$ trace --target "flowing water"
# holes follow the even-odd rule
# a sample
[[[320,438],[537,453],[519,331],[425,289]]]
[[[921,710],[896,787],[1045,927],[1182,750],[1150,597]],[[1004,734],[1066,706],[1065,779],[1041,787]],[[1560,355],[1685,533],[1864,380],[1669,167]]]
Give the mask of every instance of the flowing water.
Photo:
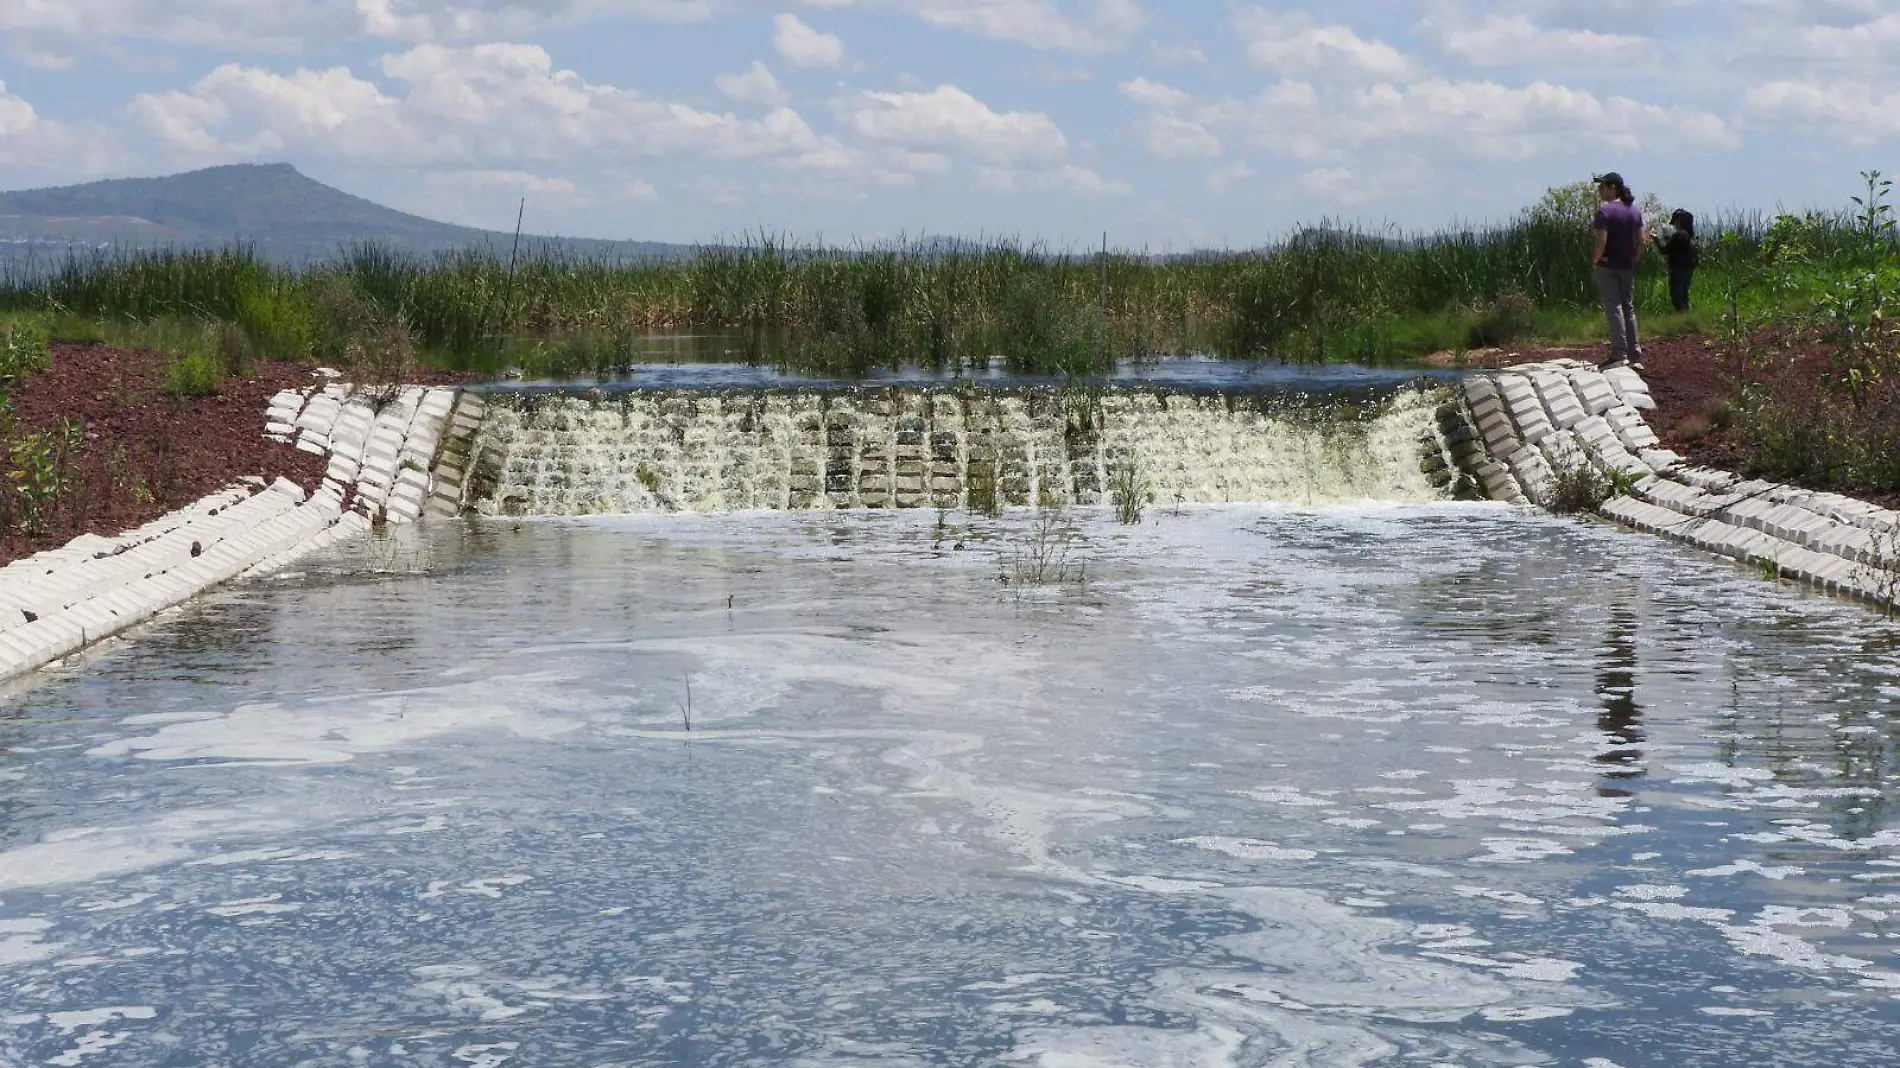
[[[1433,432],[1437,392],[1407,389],[1346,404],[1336,392],[1311,405],[1280,391],[1147,389],[1085,390],[1030,386],[1012,389],[687,390],[494,395],[471,445],[471,505],[490,515],[563,515],[903,507],[996,508],[1107,503],[1120,493],[1168,503],[1427,501],[1440,494],[1420,462],[1445,450]]]
[[[1370,405],[1330,426],[1271,406],[1155,391],[1083,411],[1034,390],[985,401],[913,389],[884,393],[566,397],[490,412],[488,511],[647,510],[639,515],[448,522],[346,545],[292,573],[223,590],[0,694],[0,1066],[1034,1066],[1039,1067],[1900,1065],[1900,625],[1655,539],[1509,507],[1439,502],[1419,463],[1432,420],[1422,397]],[[1118,526],[1103,505],[985,517],[970,501],[1100,500],[1130,462],[1158,492],[1141,525]],[[659,508],[781,508],[739,515],[667,514]]]

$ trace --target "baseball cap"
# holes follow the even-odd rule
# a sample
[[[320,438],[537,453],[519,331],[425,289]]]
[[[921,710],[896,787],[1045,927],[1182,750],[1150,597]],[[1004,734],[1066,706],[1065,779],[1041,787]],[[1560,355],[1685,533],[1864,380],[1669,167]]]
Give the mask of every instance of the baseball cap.
[[[1626,184],[1619,172],[1612,171],[1597,176],[1595,179],[1596,184],[1601,185],[1613,185],[1621,187]]]

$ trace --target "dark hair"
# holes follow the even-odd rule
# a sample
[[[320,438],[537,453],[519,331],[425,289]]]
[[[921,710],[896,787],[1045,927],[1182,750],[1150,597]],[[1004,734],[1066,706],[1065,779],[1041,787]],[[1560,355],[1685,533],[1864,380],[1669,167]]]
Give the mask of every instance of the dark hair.
[[[1678,230],[1693,238],[1695,231],[1694,215],[1685,209],[1676,209],[1672,214],[1670,221]]]
[[[1614,187],[1621,202],[1627,205],[1632,205],[1635,200],[1634,195],[1619,173],[1613,171],[1602,175],[1596,179],[1599,188],[1606,186]]]

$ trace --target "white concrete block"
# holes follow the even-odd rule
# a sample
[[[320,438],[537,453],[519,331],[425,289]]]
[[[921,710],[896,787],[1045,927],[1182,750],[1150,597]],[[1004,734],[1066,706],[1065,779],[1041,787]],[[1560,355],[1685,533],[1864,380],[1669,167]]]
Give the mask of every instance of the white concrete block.
[[[426,490],[430,483],[430,477],[424,468],[406,461],[398,467],[396,475],[396,485],[408,484]]]
[[[81,648],[86,642],[83,628],[70,620],[55,616],[45,617],[8,634],[36,644],[47,656],[42,663],[67,656]]]

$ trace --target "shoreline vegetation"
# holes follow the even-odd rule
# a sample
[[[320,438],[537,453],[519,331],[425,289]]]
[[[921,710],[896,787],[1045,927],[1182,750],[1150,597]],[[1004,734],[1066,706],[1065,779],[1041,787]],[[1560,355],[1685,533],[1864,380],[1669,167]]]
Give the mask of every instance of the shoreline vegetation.
[[[541,254],[514,259],[479,250],[414,257],[372,244],[342,249],[333,260],[300,269],[273,266],[243,247],[74,256],[42,272],[0,271],[0,559],[128,513],[123,497],[157,508],[189,482],[137,470],[129,456],[187,454],[203,444],[185,430],[174,448],[149,438],[180,433],[199,413],[241,404],[265,381],[287,381],[322,363],[365,385],[522,375],[528,378],[606,378],[649,358],[654,335],[717,333],[736,351],[725,358],[844,378],[902,366],[1065,376],[1097,375],[1122,361],[1190,355],[1261,361],[1480,366],[1504,351],[1600,345],[1605,329],[1587,268],[1593,187],[1557,187],[1505,224],[1415,235],[1326,226],[1303,228],[1268,249],[1159,258],[1124,253],[1076,254],[1010,243],[792,249],[765,236],[679,260],[618,262]],[[1659,256],[1645,256],[1636,293],[1645,336],[1672,354],[1650,365],[1660,396],[1675,394],[1657,429],[1677,451],[1748,473],[1891,501],[1900,495],[1900,254],[1888,180],[1869,172],[1863,194],[1838,211],[1704,217],[1695,311],[1673,313]],[[1649,202],[1646,217],[1666,217],[1665,205]]]
[[[1555,188],[1504,224],[1415,234],[1325,224],[1297,229],[1277,244],[1256,250],[1155,257],[1123,252],[1068,252],[1033,244],[940,242],[795,249],[769,236],[705,248],[685,259],[613,261],[542,251],[515,257],[484,248],[421,256],[361,243],[305,268],[276,267],[244,247],[73,255],[42,270],[0,267],[0,320],[31,318],[53,338],[218,354],[232,367],[248,355],[328,361],[391,359],[457,371],[545,378],[605,376],[642,360],[642,343],[656,335],[715,333],[731,340],[739,359],[842,377],[913,364],[947,372],[996,364],[1017,373],[1086,375],[1124,360],[1198,354],[1241,360],[1407,364],[1437,353],[1526,344],[1600,341],[1604,331],[1587,261],[1595,193],[1586,185]],[[1862,264],[1868,245],[1859,208],[1794,215],[1747,213],[1704,219],[1698,311],[1674,313],[1658,256],[1645,256],[1637,303],[1650,336],[1717,332],[1739,322],[1784,317],[1819,305],[1840,275]]]

